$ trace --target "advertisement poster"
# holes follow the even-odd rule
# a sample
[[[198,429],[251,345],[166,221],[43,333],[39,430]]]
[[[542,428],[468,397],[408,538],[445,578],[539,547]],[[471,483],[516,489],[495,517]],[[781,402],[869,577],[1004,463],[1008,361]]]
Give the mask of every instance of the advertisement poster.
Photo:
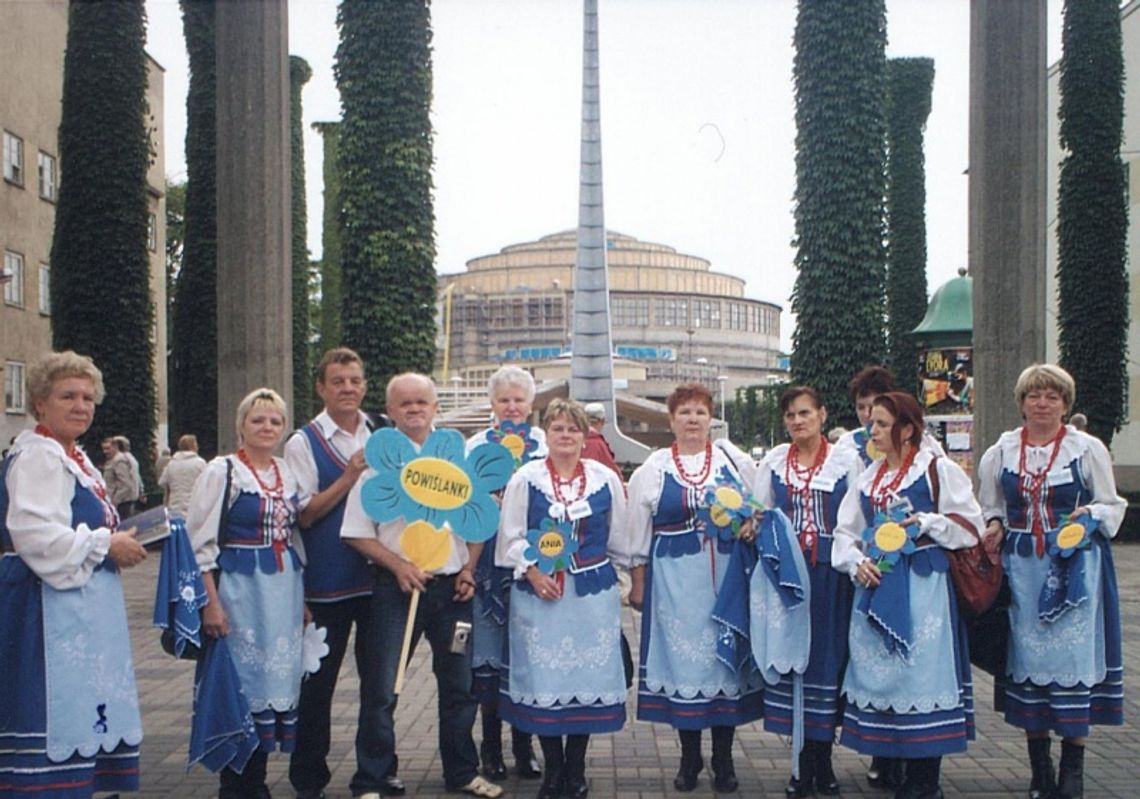
[[[941,444],[947,455],[967,473],[972,475],[974,466],[973,441],[973,425],[974,390],[971,348],[930,349],[923,353],[920,362],[921,397],[924,405],[927,429]]]

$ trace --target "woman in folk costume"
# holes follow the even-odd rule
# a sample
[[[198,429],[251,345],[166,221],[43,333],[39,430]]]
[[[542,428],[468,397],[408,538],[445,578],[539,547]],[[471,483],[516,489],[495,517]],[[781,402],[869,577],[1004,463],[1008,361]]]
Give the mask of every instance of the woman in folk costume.
[[[789,781],[785,794],[798,798],[812,794],[837,795],[840,791],[830,760],[835,729],[841,724],[840,686],[847,659],[848,628],[853,592],[851,581],[831,567],[833,538],[839,506],[848,489],[854,485],[861,469],[855,449],[831,447],[822,433],[828,414],[817,391],[804,385],[789,388],[780,398],[780,407],[791,442],[772,449],[759,465],[753,497],[764,506],[779,508],[790,518],[809,571],[811,584],[811,654],[804,680],[804,746],[799,755],[799,776]],[[791,736],[793,730],[793,676],[785,673],[778,684],[765,690],[764,729]]]
[[[221,769],[219,799],[245,799],[270,796],[265,780],[268,751],[292,752],[295,741],[295,727],[302,674],[302,642],[304,607],[302,574],[303,552],[297,521],[297,497],[294,477],[284,460],[273,455],[285,431],[286,405],[277,392],[262,388],[249,393],[238,406],[236,421],[240,447],[235,454],[214,459],[196,482],[187,517],[187,526],[209,599],[202,611],[202,627],[207,636],[227,638],[240,685],[252,713],[261,745],[240,771],[230,766]]]
[[[480,703],[482,734],[480,753],[484,777],[498,781],[506,777],[507,771],[503,758],[501,735],[502,722],[498,714],[501,668],[506,635],[507,610],[512,576],[510,570],[494,565],[495,538],[485,542],[475,570],[476,592],[473,601],[473,682],[472,689]],[[529,420],[536,389],[533,377],[529,372],[514,366],[505,366],[496,371],[489,380],[488,390],[494,424],[467,441],[467,453],[483,443],[496,442],[509,447],[518,465],[547,456],[545,434],[540,427],[530,427]],[[517,773],[524,778],[537,778],[542,774],[533,750],[530,735],[511,727],[512,747]]]
[[[546,769],[538,797],[584,799],[589,790],[585,775],[585,756],[590,734],[618,731],[624,725],[626,688],[621,653],[620,593],[613,563],[629,566],[628,539],[618,526],[625,515],[625,496],[619,477],[602,464],[580,457],[589,425],[581,404],[570,400],[554,399],[543,416],[549,457],[524,464],[513,476],[504,493],[500,526],[496,546],[496,565],[512,570],[514,577],[509,604],[508,658],[503,667],[500,713],[514,727],[539,736]]]
[[[1076,395],[1074,381],[1064,369],[1051,365],[1032,365],[1021,373],[1014,390],[1025,424],[1004,434],[984,455],[979,466],[979,495],[987,525],[986,536],[1004,537],[1004,564],[1011,593],[1005,721],[1026,731],[1032,776],[1029,794],[1033,799],[1083,796],[1083,751],[1091,725],[1121,725],[1123,696],[1119,600],[1110,542],[1119,530],[1127,505],[1117,492],[1109,453],[1099,440],[1063,423]],[[1060,773],[1056,783],[1050,749],[1050,730],[1062,736]]]
[[[116,531],[119,520],[99,472],[76,443],[93,421],[95,405],[103,400],[102,374],[88,358],[70,351],[42,356],[28,371],[28,390],[37,426],[20,434],[0,469],[0,669],[5,684],[0,694],[0,795],[79,799],[104,791],[137,791],[139,786],[139,745],[142,733],[125,606],[118,570],[138,564],[147,555],[130,530]]]
[[[669,448],[656,451],[633,473],[629,485],[629,514],[625,525],[632,539],[633,560],[631,604],[642,611],[637,719],[665,723],[678,730],[682,751],[680,767],[673,784],[678,791],[693,791],[704,765],[701,749],[702,729],[711,728],[714,787],[721,792],[735,791],[738,785],[731,752],[736,726],[759,719],[763,709],[762,679],[753,669],[735,670],[717,658],[718,625],[712,615],[734,546],[731,536],[723,538],[699,519],[708,489],[727,479],[741,486],[750,486],[755,473],[752,460],[734,448],[715,446],[709,440],[713,403],[710,391],[700,383],[679,386],[667,400],[675,443]]]
[[[897,799],[938,799],[943,796],[939,783],[941,757],[965,750],[973,734],[973,701],[967,637],[950,577],[947,551],[977,545],[983,520],[968,477],[956,464],[922,446],[923,411],[911,395],[890,392],[875,399],[871,417],[873,443],[885,456],[863,472],[841,503],[832,552],[832,565],[856,582],[849,633],[849,661],[843,680],[843,694],[847,699],[841,743],[863,754],[906,759],[905,780],[895,795]]]

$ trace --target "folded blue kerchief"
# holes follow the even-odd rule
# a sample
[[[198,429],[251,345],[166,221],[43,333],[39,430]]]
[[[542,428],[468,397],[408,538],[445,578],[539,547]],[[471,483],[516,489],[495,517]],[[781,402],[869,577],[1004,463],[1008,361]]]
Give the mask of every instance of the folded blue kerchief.
[[[1084,537],[1080,544],[1074,547],[1062,547],[1058,541],[1058,530],[1050,531],[1046,534],[1050,566],[1039,595],[1038,616],[1041,621],[1049,623],[1055,622],[1069,610],[1078,606],[1088,599],[1088,594],[1085,576],[1086,554],[1093,536],[1099,524],[1091,515],[1087,514],[1073,521],[1084,528]]]
[[[903,556],[891,570],[883,573],[878,587],[864,590],[858,602],[858,610],[867,616],[872,626],[880,635],[887,650],[907,658],[913,643],[913,639],[909,584],[910,570],[910,556]]]
[[[749,587],[752,573],[757,564],[757,554],[754,545],[736,539],[711,617],[717,622],[717,636],[716,657],[729,668],[738,673],[752,654],[748,644],[749,632]]]
[[[188,768],[199,762],[213,773],[228,767],[241,774],[252,753],[259,747],[259,740],[247,701],[241,689],[240,682],[225,638],[207,638],[203,656],[198,662],[195,675],[194,704],[188,763]]]
[[[171,533],[164,543],[157,583],[153,622],[157,626],[172,631],[174,638],[175,656],[181,656],[188,643],[201,648],[201,630],[200,609],[208,602],[200,570],[182,520],[175,518],[170,521]]]

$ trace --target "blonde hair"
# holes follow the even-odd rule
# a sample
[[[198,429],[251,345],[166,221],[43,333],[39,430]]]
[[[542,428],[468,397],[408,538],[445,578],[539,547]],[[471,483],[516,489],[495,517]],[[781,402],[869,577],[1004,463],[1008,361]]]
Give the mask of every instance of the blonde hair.
[[[1014,393],[1019,409],[1030,392],[1037,390],[1053,390],[1059,393],[1064,403],[1066,412],[1072,408],[1075,397],[1075,382],[1069,373],[1061,367],[1051,364],[1033,364],[1022,371],[1015,385]]]
[[[256,389],[248,394],[242,399],[237,408],[235,427],[239,443],[243,440],[242,429],[245,419],[256,405],[265,405],[279,412],[284,420],[288,419],[287,406],[283,398],[276,392],[269,388],[264,387]]]
[[[102,372],[96,367],[90,357],[68,350],[61,352],[51,352],[42,356],[32,363],[27,372],[27,388],[33,411],[33,415],[38,421],[39,415],[35,408],[37,402],[48,398],[56,381],[71,377],[79,377],[88,379],[93,383],[95,403],[99,404],[103,401],[105,394]]]
[[[548,405],[543,415],[543,429],[547,429],[557,418],[566,418],[573,422],[584,435],[590,430],[588,418],[581,403],[571,399],[555,398]]]
[[[180,451],[189,451],[198,452],[198,442],[195,434],[184,434],[178,439],[177,448]]]

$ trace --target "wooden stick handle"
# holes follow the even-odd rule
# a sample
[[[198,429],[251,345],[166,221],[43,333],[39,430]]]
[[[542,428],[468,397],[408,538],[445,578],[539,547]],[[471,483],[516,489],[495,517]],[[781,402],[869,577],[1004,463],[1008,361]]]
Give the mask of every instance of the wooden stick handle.
[[[394,694],[398,696],[402,691],[414,627],[420,594],[420,590],[414,590],[410,601],[407,620],[405,628],[398,669],[395,680]]]

